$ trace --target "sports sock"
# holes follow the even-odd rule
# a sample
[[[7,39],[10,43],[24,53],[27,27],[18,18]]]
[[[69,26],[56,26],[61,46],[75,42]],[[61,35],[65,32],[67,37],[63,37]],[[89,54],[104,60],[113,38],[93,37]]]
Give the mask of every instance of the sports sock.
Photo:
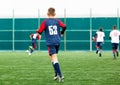
[[[99,50],[99,54],[101,57],[102,53],[102,49]]]
[[[97,48],[96,53],[97,55],[99,50]]]
[[[55,75],[56,77],[57,75],[57,71],[55,70],[54,63],[52,61],[52,65],[54,69]]]
[[[34,50],[30,49],[30,53],[34,52],[32,51]]]
[[[116,58],[116,53],[114,51],[113,54],[114,58]]]
[[[54,67],[59,76],[59,77],[63,77],[62,76],[60,68],[58,61],[57,63],[54,63]]]
[[[116,52],[117,56],[119,56],[119,52],[117,50]]]
[[[99,52],[102,53],[102,49],[100,49]]]
[[[116,56],[116,50],[112,50],[114,58],[115,60]]]
[[[96,44],[96,54],[98,54],[99,50],[99,48]]]
[[[29,50],[31,54],[34,50],[33,51],[32,46],[29,46]]]

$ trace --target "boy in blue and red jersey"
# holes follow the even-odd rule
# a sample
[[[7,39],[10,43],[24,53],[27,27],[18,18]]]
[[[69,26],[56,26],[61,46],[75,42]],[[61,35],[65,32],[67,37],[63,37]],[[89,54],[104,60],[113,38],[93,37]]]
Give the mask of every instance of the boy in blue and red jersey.
[[[61,37],[64,33],[66,29],[66,25],[61,21],[58,19],[54,18],[55,14],[56,16],[55,11],[55,9],[54,8],[50,8],[49,7],[48,12],[47,14],[49,18],[45,19],[41,24],[39,29],[36,31],[41,35],[43,31],[45,31],[46,43],[46,44],[48,47],[48,52],[50,56],[52,64],[54,68],[55,73],[54,80],[57,80],[59,77],[59,82],[63,82],[64,77],[63,76],[61,72],[60,67],[58,61],[57,54],[59,49]],[[60,28],[62,28],[62,31],[60,31]]]
[[[32,40],[32,46],[29,46],[29,55],[31,55],[36,47],[37,43],[37,40],[40,40],[40,36],[39,33],[35,33],[30,35],[30,39]]]

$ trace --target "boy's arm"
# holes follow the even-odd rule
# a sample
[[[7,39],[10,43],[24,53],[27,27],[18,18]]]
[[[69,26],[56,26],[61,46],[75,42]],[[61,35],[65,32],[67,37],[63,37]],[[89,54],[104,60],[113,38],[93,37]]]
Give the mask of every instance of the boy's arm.
[[[30,38],[32,40],[33,33],[32,35],[31,33]]]
[[[109,35],[109,40],[111,40],[111,37]]]
[[[95,43],[97,39],[97,33],[95,33],[92,38],[92,39]]]
[[[39,33],[37,37],[38,39],[39,41],[41,39],[41,35]]]
[[[97,37],[97,33],[95,33],[92,38],[94,41],[94,37],[95,39]]]
[[[61,30],[61,35],[63,35],[66,29],[66,27],[63,27],[62,32]]]
[[[62,27],[61,35],[63,35],[66,29],[66,25],[61,21],[59,19],[59,23],[60,27]]]
[[[110,32],[109,39],[110,40],[111,40],[112,32]]]
[[[46,20],[42,22],[39,28],[36,32],[40,34],[41,35],[45,28],[45,24]]]

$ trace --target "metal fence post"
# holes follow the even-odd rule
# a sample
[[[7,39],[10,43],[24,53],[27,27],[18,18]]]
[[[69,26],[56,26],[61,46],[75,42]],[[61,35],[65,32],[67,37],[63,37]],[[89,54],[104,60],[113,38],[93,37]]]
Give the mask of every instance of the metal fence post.
[[[14,41],[15,37],[14,31],[15,33],[14,29],[15,31],[15,19],[14,12],[14,8],[13,10],[13,15],[12,24],[13,22],[12,26],[13,30],[12,28],[12,39],[13,37],[12,42],[12,48],[13,52],[15,49],[15,39]]]
[[[92,9],[90,7],[90,53],[92,50]]]

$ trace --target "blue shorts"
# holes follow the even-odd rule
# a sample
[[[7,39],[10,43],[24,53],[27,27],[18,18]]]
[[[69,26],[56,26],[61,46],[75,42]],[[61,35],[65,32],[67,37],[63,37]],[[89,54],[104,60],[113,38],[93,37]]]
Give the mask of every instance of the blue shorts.
[[[53,54],[57,54],[59,50],[59,45],[49,45],[48,48],[48,52],[50,56]]]
[[[36,48],[37,42],[36,40],[32,40],[32,47],[35,48]]]
[[[98,47],[101,49],[102,49],[103,43],[104,42],[97,42],[96,45]]]
[[[36,48],[36,43],[32,43],[32,47],[35,48]]]
[[[113,50],[117,50],[118,48],[118,43],[112,43],[112,48]]]

